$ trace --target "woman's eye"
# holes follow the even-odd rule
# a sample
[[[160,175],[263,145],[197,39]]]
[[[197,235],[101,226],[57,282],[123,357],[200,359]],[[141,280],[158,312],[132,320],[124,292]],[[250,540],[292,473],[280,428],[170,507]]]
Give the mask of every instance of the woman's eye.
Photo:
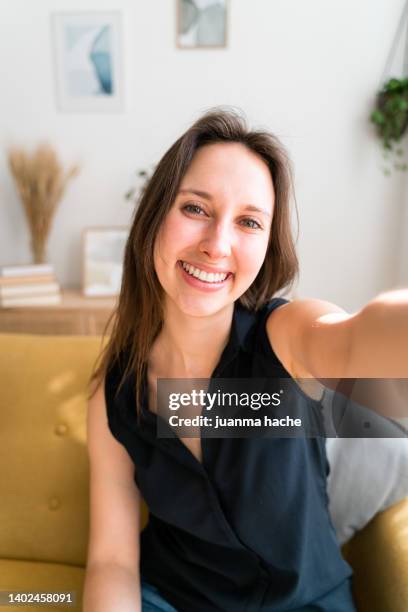
[[[190,213],[199,215],[201,214],[205,215],[205,213],[204,211],[199,205],[195,204],[188,204],[183,207],[183,210]]]
[[[250,218],[245,218],[247,219],[243,219],[242,222],[243,223],[245,227],[247,227],[251,229],[262,229],[260,224],[256,221],[255,220]]]
[[[183,206],[182,210],[190,214],[201,216],[208,216],[204,209],[199,205],[190,203]],[[244,218],[239,222],[245,227],[251,229],[262,229],[262,226],[255,220],[251,218]]]

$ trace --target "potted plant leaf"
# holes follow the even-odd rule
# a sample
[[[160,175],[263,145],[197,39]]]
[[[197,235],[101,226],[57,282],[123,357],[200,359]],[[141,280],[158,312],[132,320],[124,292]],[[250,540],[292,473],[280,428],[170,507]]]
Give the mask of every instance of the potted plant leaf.
[[[403,149],[398,144],[408,128],[408,78],[399,79],[395,78],[390,78],[385,84],[381,91],[377,94],[376,101],[376,106],[370,116],[370,120],[376,127],[378,135],[382,142],[385,159],[394,156],[402,157],[403,153]],[[404,171],[408,169],[407,163],[400,161],[396,159],[394,163],[394,169]],[[390,174],[389,169],[384,169],[385,174]]]

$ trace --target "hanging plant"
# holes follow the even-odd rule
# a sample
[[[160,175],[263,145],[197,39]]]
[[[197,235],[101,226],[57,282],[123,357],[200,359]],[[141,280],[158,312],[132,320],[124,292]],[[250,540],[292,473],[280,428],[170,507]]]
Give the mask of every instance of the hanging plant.
[[[407,163],[397,159],[403,155],[403,149],[397,146],[408,128],[408,78],[401,79],[391,78],[377,95],[375,110],[371,113],[370,118],[371,122],[376,126],[378,135],[382,142],[384,157],[387,159],[394,157],[394,169],[404,171],[408,169]],[[384,168],[384,173],[390,175],[390,169]]]

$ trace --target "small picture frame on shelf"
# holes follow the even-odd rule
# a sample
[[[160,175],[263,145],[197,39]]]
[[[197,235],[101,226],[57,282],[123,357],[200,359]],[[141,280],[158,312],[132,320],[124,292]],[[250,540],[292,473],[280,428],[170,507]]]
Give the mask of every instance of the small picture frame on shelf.
[[[179,49],[200,49],[223,48],[227,47],[227,20],[228,0],[176,0],[177,6],[177,21],[176,44]]]
[[[121,14],[117,12],[74,12],[70,13],[53,13],[51,19],[57,103],[58,110],[78,112],[97,111],[107,112],[123,110],[122,37]]]
[[[130,228],[119,226],[117,227],[94,227],[84,228],[82,236],[82,292],[84,296],[95,297],[117,296],[120,292],[123,268],[124,251]]]

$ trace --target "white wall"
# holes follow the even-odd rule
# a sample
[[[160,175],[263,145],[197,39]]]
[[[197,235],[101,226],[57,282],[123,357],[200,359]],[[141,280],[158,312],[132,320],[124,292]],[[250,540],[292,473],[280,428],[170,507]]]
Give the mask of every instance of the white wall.
[[[29,261],[28,237],[22,210],[6,165],[6,148],[12,144],[32,147],[41,141],[50,140],[66,163],[81,161],[81,174],[70,186],[56,217],[49,245],[49,257],[63,286],[80,284],[80,234],[84,226],[127,224],[132,208],[123,198],[135,167],[152,165],[201,111],[218,104],[230,104],[244,109],[252,124],[265,126],[278,134],[289,149],[295,164],[297,200],[300,214],[299,252],[301,261],[299,295],[331,300],[351,311],[359,308],[376,294],[400,282],[401,224],[405,175],[384,176],[381,171],[381,154],[367,119],[403,5],[401,0],[230,0],[229,43],[227,50],[183,51],[175,48],[175,0],[35,0],[16,0],[0,4],[0,73],[1,77],[0,150],[0,264]],[[126,111],[118,114],[63,113],[56,110],[50,25],[51,11],[121,10],[124,24],[124,62],[127,96]]]

